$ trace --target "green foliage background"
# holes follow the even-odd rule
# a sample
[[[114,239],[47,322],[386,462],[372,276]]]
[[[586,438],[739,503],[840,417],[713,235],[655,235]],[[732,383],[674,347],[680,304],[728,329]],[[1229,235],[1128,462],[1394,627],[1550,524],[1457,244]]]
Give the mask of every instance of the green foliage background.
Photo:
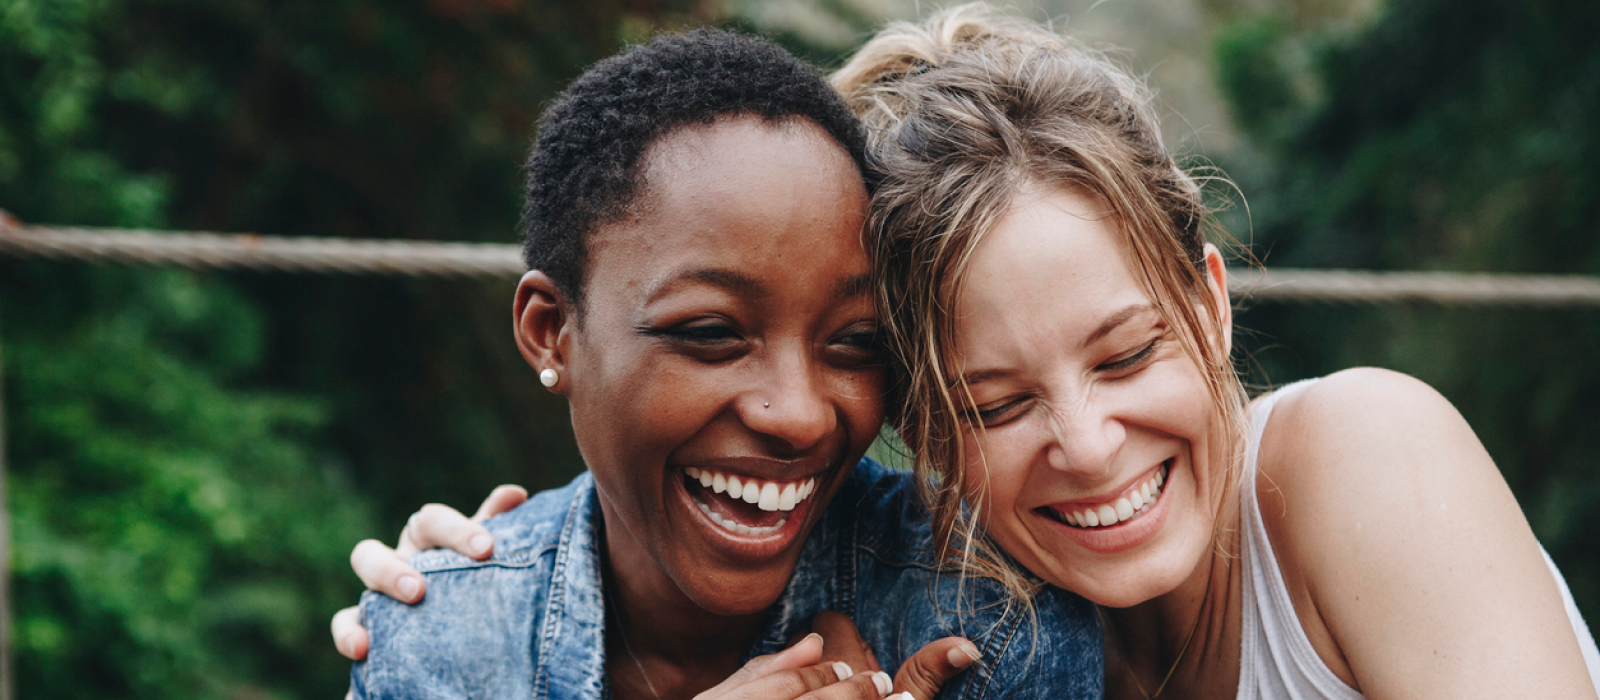
[[[562,405],[540,390],[508,340],[509,284],[186,272],[0,259],[0,366],[3,376],[19,697],[337,697],[348,667],[327,641],[326,618],[357,595],[345,555],[360,537],[390,537],[416,505],[432,499],[470,508],[496,482],[553,487],[580,470]],[[684,0],[0,0],[0,206],[28,222],[374,237],[509,241],[519,207],[518,170],[542,104],[587,64],[658,28],[720,22],[766,32],[821,63],[838,60],[888,15],[908,15],[915,7],[850,0],[691,2]],[[1138,31],[1181,15],[1196,24],[1147,29],[1150,36],[1204,33],[1213,53],[1193,58],[1212,73],[1236,132],[1197,148],[1237,180],[1249,204],[1228,211],[1230,227],[1272,265],[1600,274],[1600,43],[1600,4],[1539,1],[1252,2],[1097,3]],[[1591,620],[1600,616],[1600,551],[1586,535],[1600,530],[1600,312],[1250,305],[1239,315],[1254,382],[1279,383],[1356,364],[1384,365],[1424,377],[1459,405],[1490,448]],[[1032,17],[1095,13],[1064,0],[1024,8]]]

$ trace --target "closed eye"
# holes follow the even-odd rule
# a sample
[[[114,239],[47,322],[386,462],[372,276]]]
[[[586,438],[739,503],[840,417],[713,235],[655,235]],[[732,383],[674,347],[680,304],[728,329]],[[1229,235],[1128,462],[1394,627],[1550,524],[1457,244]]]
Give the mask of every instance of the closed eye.
[[[642,334],[659,339],[677,351],[705,362],[721,362],[737,355],[745,345],[745,340],[739,328],[722,319],[702,319],[665,327],[642,326],[637,329]]]
[[[1031,400],[1031,397],[1018,397],[985,406],[980,406],[967,411],[968,420],[979,423],[986,427],[994,427],[1003,424],[1020,415]]]
[[[1095,368],[1102,371],[1115,372],[1125,371],[1136,368],[1146,362],[1154,353],[1161,338],[1157,338],[1138,350],[1115,360],[1101,364]]]

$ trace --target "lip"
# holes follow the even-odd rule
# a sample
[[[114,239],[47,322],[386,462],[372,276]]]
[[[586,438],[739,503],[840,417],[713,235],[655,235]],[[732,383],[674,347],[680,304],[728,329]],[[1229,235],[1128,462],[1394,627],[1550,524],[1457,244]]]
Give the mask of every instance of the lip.
[[[683,461],[675,461],[671,466],[681,472],[684,467],[691,467],[746,475],[769,481],[800,481],[814,477],[823,482],[828,474],[837,470],[837,462],[816,458],[793,460],[782,460],[758,457],[719,457],[719,458]]]
[[[795,467],[803,463],[757,458],[723,458],[714,460],[700,460],[691,465],[671,464],[668,473],[680,505],[702,537],[716,550],[730,559],[752,564],[778,556],[797,545],[802,532],[809,528],[812,513],[818,503],[830,498],[835,474],[839,472],[837,465],[799,472]],[[685,466],[739,473],[766,480],[779,481],[802,480],[815,477],[818,484],[813,496],[797,504],[793,510],[786,513],[784,524],[774,532],[756,536],[735,533],[714,522],[697,505],[686,484]],[[765,476],[776,472],[780,476]]]
[[[1132,549],[1150,540],[1161,528],[1173,494],[1170,486],[1179,471],[1180,463],[1178,459],[1171,459],[1130,480],[1118,490],[1099,500],[1085,500],[1066,502],[1056,502],[1041,508],[1098,505],[1118,496],[1143,479],[1149,478],[1164,465],[1170,464],[1162,496],[1141,516],[1109,527],[1088,529],[1072,527],[1034,509],[1028,510],[1028,515],[1043,521],[1045,526],[1075,542],[1086,549],[1103,554],[1112,554]]]

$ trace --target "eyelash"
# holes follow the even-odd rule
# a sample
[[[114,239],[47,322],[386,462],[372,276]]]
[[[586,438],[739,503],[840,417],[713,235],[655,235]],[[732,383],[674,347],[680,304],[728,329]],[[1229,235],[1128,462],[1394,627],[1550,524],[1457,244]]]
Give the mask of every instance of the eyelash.
[[[688,324],[668,327],[638,327],[638,331],[648,336],[660,338],[689,352],[715,354],[733,349],[734,345],[744,340],[737,327],[725,322],[692,322]],[[846,359],[851,364],[871,365],[880,361],[882,338],[881,331],[875,329],[870,331],[856,331],[846,333],[829,342],[848,346],[847,352],[865,355]],[[713,362],[724,358],[720,356],[713,358],[703,358]]]
[[[1152,355],[1160,339],[1159,338],[1152,341],[1136,352],[1121,359],[1102,364],[1096,369],[1115,372],[1133,368],[1143,363]]]

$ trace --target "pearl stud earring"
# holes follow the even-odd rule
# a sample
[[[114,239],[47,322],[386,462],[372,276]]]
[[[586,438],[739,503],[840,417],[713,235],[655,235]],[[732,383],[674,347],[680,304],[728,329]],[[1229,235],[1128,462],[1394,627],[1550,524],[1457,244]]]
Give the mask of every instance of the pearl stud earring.
[[[559,382],[559,375],[554,369],[546,368],[540,372],[539,377],[541,384],[548,388],[553,387]]]

